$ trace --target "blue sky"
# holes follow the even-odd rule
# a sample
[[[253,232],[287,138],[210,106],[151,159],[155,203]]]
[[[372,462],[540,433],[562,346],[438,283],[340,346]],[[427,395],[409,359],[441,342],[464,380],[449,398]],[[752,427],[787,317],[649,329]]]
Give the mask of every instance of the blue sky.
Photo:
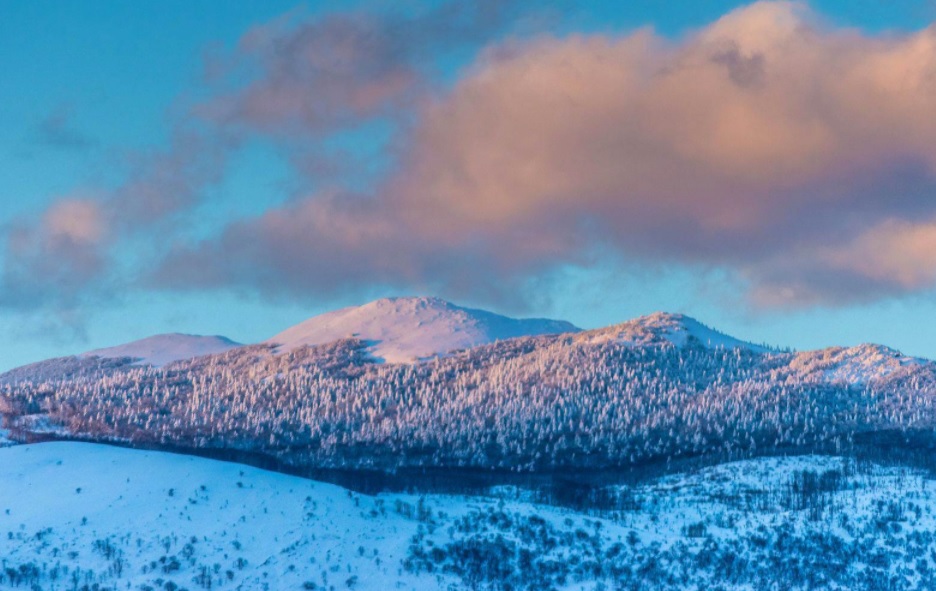
[[[677,239],[628,238],[626,222],[592,232],[579,229],[646,208],[620,210],[614,192],[631,193],[630,175],[584,206],[567,196],[555,217],[583,214],[574,230],[547,216],[528,227],[478,204],[478,226],[463,227],[462,194],[414,201],[408,194],[446,185],[423,142],[451,131],[430,125],[432,113],[462,113],[478,106],[460,96],[462,84],[489,93],[479,71],[513,82],[522,58],[485,59],[497,47],[531,60],[542,54],[592,63],[570,39],[579,35],[620,41],[650,26],[658,43],[671,45],[648,58],[653,64],[696,55],[696,42],[717,20],[748,3],[720,1],[656,2],[518,4],[491,22],[469,23],[455,33],[428,34],[445,19],[427,14],[445,3],[333,3],[178,1],[151,3],[0,0],[0,232],[6,249],[0,298],[0,369],[169,331],[224,335],[245,342],[261,340],[313,314],[385,295],[427,293],[510,314],[562,317],[584,327],[604,325],[656,310],[681,311],[741,338],[799,348],[878,341],[913,354],[936,357],[936,346],[925,333],[936,310],[927,258],[911,259],[899,275],[865,267],[861,250],[881,246],[882,228],[901,228],[909,238],[879,248],[899,255],[908,243],[926,243],[928,227],[908,227],[929,216],[934,184],[928,164],[895,165],[864,183],[878,188],[859,199],[843,199],[829,220],[850,220],[862,241],[827,244],[806,233],[807,249],[779,239],[775,251],[749,259],[737,254],[745,237],[785,230],[768,224],[725,237],[707,227],[687,250]],[[816,55],[873,56],[879,43],[910,44],[936,17],[931,1],[811,1],[809,22],[823,38]],[[377,74],[342,71],[313,79],[288,80],[296,62],[280,63],[282,50],[332,33],[345,12],[373,27],[400,61],[350,54],[351,65],[378,68]],[[145,184],[146,189],[192,193],[157,220],[119,212],[132,207],[140,186],[131,182],[163,154],[174,162],[199,163],[213,149],[221,154],[217,171],[207,162],[182,180]],[[246,90],[256,80],[323,105],[293,120],[254,110]],[[338,219],[347,234],[380,232],[411,222],[427,232],[417,247],[410,236],[389,236],[357,253],[349,243],[326,239]],[[302,215],[313,215],[321,238],[289,248],[261,231],[302,235]],[[829,180],[811,173],[784,200],[829,190]],[[790,304],[763,303],[757,294],[790,286],[806,295]],[[918,151],[922,162],[929,146],[896,138],[871,156]],[[392,37],[408,23],[427,34],[422,46],[398,43]],[[259,50],[243,50],[243,37],[270,22]],[[457,244],[419,225],[427,219],[458,234]],[[316,256],[363,268],[359,274],[309,261]],[[828,164],[846,171],[864,156],[848,153]],[[898,210],[883,207],[895,190],[908,195]],[[542,232],[563,236],[563,240],[528,248]],[[766,182],[758,197],[777,194],[782,182]],[[328,50],[312,41],[310,47],[330,65]],[[840,273],[851,294],[828,283]],[[679,233],[681,217],[658,232]],[[572,193],[598,190],[569,181]],[[344,207],[367,211],[359,222]],[[224,71],[219,80],[205,75],[214,67]],[[54,257],[69,259],[67,267],[49,264]],[[455,200],[433,214],[436,202]],[[236,148],[220,147],[230,135]],[[646,202],[665,198],[650,191]],[[245,242],[263,245],[242,251]]]

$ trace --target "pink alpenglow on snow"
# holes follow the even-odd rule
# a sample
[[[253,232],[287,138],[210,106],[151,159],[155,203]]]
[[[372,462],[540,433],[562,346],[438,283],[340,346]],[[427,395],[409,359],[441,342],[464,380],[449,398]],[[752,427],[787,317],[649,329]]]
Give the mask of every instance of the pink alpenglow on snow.
[[[278,350],[284,352],[302,346],[323,344],[350,337],[358,338],[368,343],[368,351],[374,358],[391,363],[402,363],[514,337],[577,332],[578,328],[568,322],[548,319],[514,319],[485,311],[460,307],[441,299],[432,297],[404,297],[380,299],[358,307],[350,307],[316,316],[282,332],[266,341],[279,346]]]
[[[223,352],[242,345],[222,336],[204,336],[173,333],[152,336],[125,344],[86,352],[83,356],[95,356],[105,358],[134,358],[138,364],[146,364],[160,367],[172,362]]]

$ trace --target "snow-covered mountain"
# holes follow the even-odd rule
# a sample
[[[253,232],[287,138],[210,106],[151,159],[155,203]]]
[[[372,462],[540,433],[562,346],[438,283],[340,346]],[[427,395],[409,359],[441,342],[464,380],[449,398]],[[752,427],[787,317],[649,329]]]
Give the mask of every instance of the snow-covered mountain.
[[[107,359],[132,358],[139,364],[146,364],[159,367],[175,361],[219,353],[241,346],[240,344],[222,336],[208,336],[173,333],[152,336],[120,345],[84,352],[81,357],[98,357]]]
[[[728,349],[741,348],[760,353],[771,351],[765,347],[740,340],[715,330],[684,314],[658,312],[609,327],[583,332],[575,338],[581,342],[594,343],[613,342],[636,346],[660,344],[669,344],[679,347],[684,347],[690,344],[698,344],[708,348],[723,348]]]
[[[317,316],[258,345],[240,346],[222,337],[163,335],[117,347],[37,363],[0,375],[0,534],[0,589],[128,589],[172,591],[183,589],[430,590],[771,589],[777,580],[812,581],[794,589],[888,589],[914,591],[936,588],[932,449],[936,447],[936,364],[874,344],[799,353],[771,349],[730,337],[684,315],[658,313],[588,332],[555,320],[516,320],[430,298],[397,298]],[[27,443],[60,437],[204,454],[321,475],[343,474],[344,482],[369,487],[394,480],[419,494],[359,494],[340,487],[227,462],[84,443]],[[901,461],[930,469],[925,473],[907,469]]]
[[[317,316],[262,344],[231,348],[211,355],[170,347],[171,356],[129,347],[110,352],[114,359],[92,355],[51,360],[0,374],[0,417],[12,440],[25,441],[55,433],[97,440],[143,441],[186,448],[239,448],[299,467],[385,470],[463,467],[512,470],[563,470],[584,465],[600,470],[674,457],[730,454],[740,450],[812,450],[886,440],[893,431],[936,440],[936,362],[909,358],[882,346],[864,346],[799,353],[768,349],[730,337],[683,315],[658,313],[604,329],[577,332],[567,323],[544,320],[523,321],[460,307],[434,298],[397,298]],[[430,363],[404,363],[434,355]],[[128,357],[150,361],[135,364]]]
[[[267,341],[278,346],[278,351],[285,352],[303,346],[324,344],[351,337],[367,342],[370,355],[377,360],[393,363],[409,362],[418,359],[515,337],[576,332],[578,328],[568,322],[546,319],[515,319],[481,310],[460,307],[444,300],[432,297],[402,297],[380,299],[361,306],[349,307],[313,317],[278,334]]]

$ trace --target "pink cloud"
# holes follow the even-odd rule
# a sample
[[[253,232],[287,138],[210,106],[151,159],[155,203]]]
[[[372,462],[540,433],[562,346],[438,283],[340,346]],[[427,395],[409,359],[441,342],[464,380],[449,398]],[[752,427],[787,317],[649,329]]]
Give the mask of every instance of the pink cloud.
[[[106,218],[97,199],[82,196],[69,196],[53,203],[38,220],[20,220],[7,228],[5,248],[3,255],[3,274],[0,278],[0,303],[19,308],[33,308],[48,306],[61,310],[68,310],[78,305],[93,282],[101,279],[108,267],[107,245],[110,238]]]
[[[99,286],[114,283],[128,287],[128,279],[141,270],[122,268],[117,252],[129,243],[150,245],[155,253],[164,252],[168,244],[197,222],[193,213],[206,197],[208,189],[223,179],[229,160],[244,142],[260,138],[281,149],[303,174],[338,176],[352,170],[359,176],[365,164],[347,151],[324,146],[325,141],[374,122],[400,128],[412,109],[433,85],[435,63],[449,51],[488,39],[508,23],[515,3],[503,0],[484,0],[475,3],[443,2],[403,15],[397,12],[334,12],[313,20],[300,9],[249,30],[232,53],[213,52],[199,96],[208,96],[194,107],[182,100],[176,108],[166,147],[140,151],[129,158],[122,181],[89,199],[62,198],[34,216],[20,219],[6,228],[6,246],[0,278],[0,304],[71,309],[84,299],[103,293]],[[258,241],[257,251],[283,253],[284,241],[273,235],[267,242]],[[286,221],[281,211],[258,223],[269,231]],[[335,230],[337,220],[322,218],[321,237]],[[361,219],[346,227],[375,227],[373,223]],[[283,270],[296,267],[287,254],[281,262]],[[207,270],[204,276],[218,276],[223,266]],[[48,127],[64,127],[59,116]],[[303,207],[303,216],[313,216],[312,207]],[[136,252],[136,265],[147,262]]]
[[[453,89],[420,103],[413,128],[407,131],[400,166],[373,197],[349,199],[314,195],[288,208],[236,224],[215,241],[180,251],[179,257],[216,271],[203,283],[259,285],[256,269],[263,269],[263,285],[299,292],[347,290],[378,282],[431,285],[440,291],[480,290],[497,297],[513,294],[524,282],[565,264],[588,264],[596,254],[644,263],[711,266],[729,269],[759,305],[807,305],[845,302],[931,288],[936,276],[922,236],[899,220],[936,215],[936,27],[905,35],[870,36],[853,30],[827,28],[800,2],[760,2],[732,12],[689,37],[673,43],[645,29],[625,35],[546,36],[490,46]],[[888,254],[869,258],[860,253],[877,248],[887,234]],[[899,272],[886,270],[904,256]]]
[[[107,253],[130,235],[172,246],[167,256],[143,271],[149,286],[176,289],[246,288],[275,296],[323,297],[381,286],[517,303],[527,297],[526,286],[566,266],[587,266],[599,259],[649,265],[725,270],[758,306],[833,305],[931,290],[936,282],[936,263],[930,255],[936,208],[936,26],[908,34],[873,35],[829,26],[799,2],[756,2],[678,40],[665,39],[649,29],[620,34],[512,36],[492,44],[491,38],[511,28],[512,3],[442,3],[418,15],[334,13],[314,21],[296,13],[252,29],[212,72],[209,95],[178,128],[168,149],[145,155],[120,188],[99,202],[107,214],[88,217],[78,206],[55,206],[27,230],[12,233],[7,251],[27,254],[7,261],[7,273],[38,282],[45,257],[62,240],[89,246],[74,262],[75,278],[108,276]],[[222,178],[231,151],[258,137],[282,149],[312,185],[326,174],[336,188],[297,196],[259,216],[236,221],[206,240],[191,244],[168,230],[194,211],[206,188]],[[390,138],[373,150],[386,166],[372,191],[351,190],[370,163],[334,152],[328,141],[374,124],[389,127]],[[485,47],[451,87],[439,82],[438,57],[475,44]]]

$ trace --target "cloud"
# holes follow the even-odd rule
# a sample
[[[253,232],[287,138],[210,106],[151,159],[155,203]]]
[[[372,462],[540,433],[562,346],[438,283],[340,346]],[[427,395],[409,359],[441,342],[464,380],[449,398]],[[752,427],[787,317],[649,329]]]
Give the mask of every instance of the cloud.
[[[74,108],[68,104],[62,104],[49,113],[38,125],[35,131],[36,140],[43,145],[59,149],[70,150],[83,150],[94,146],[96,142],[89,136],[74,127]]]
[[[361,177],[364,156],[342,148],[334,140],[370,125],[387,127],[391,137],[404,126],[413,106],[429,94],[439,73],[440,62],[471,44],[482,43],[507,27],[517,14],[519,3],[506,0],[483,0],[475,3],[443,2],[403,12],[334,12],[315,19],[300,9],[248,30],[230,54],[214,49],[197,103],[182,96],[173,109],[167,145],[132,153],[123,167],[115,166],[116,185],[98,190],[92,199],[63,197],[35,216],[18,219],[5,229],[6,245],[0,277],[0,305],[67,311],[76,318],[75,308],[107,294],[98,285],[117,285],[124,290],[137,287],[133,277],[140,270],[126,267],[127,250],[136,250],[132,264],[146,265],[145,251],[162,252],[188,228],[199,225],[196,212],[208,197],[209,189],[223,180],[229,161],[246,141],[267,141],[287,155],[303,176],[336,178],[349,172]],[[43,142],[77,148],[84,138],[72,129],[72,109],[64,105],[44,120],[39,130]],[[281,250],[282,240],[271,239],[266,246],[256,245],[257,253]],[[248,282],[263,273],[228,269]],[[383,159],[388,145],[374,150]],[[218,276],[220,271],[210,268],[207,275]]]
[[[0,306],[52,315],[51,326],[66,326],[71,332],[81,332],[84,309],[89,305],[114,299],[116,290],[128,290],[127,277],[135,276],[135,269],[125,269],[129,242],[153,243],[159,252],[159,241],[184,229],[186,222],[184,215],[200,202],[205,189],[220,180],[231,144],[221,140],[221,133],[210,137],[177,125],[167,148],[131,155],[122,181],[112,188],[73,192],[52,200],[38,214],[21,216],[2,226],[4,247],[0,254]]]
[[[293,202],[285,207],[272,210],[258,218],[232,224],[218,237],[206,241],[194,248],[187,245],[179,245],[149,279],[150,285],[183,289],[246,287],[271,298],[290,297],[329,299],[352,292],[364,292],[376,287],[395,287],[421,293],[455,293],[517,305],[521,304],[525,295],[518,290],[529,277],[526,273],[510,273],[511,262],[501,253],[492,253],[484,243],[447,248],[423,240],[421,234],[411,233],[397,217],[376,215],[372,196],[337,192]],[[487,262],[487,267],[471,269],[480,259]],[[544,271],[555,263],[551,257]],[[496,276],[501,282],[489,281]]]
[[[48,309],[64,313],[73,311],[89,294],[101,287],[109,267],[107,246],[110,238],[105,216],[98,201],[92,197],[70,196],[56,201],[37,219],[20,219],[6,228],[6,241],[3,253],[3,273],[0,277],[0,304],[19,309]]]
[[[132,233],[156,225],[164,233],[166,221],[180,225],[179,214],[187,212],[203,200],[205,189],[221,181],[230,155],[238,145],[238,140],[220,131],[209,131],[178,122],[173,128],[168,146],[162,149],[144,151],[131,155],[124,181],[107,193],[106,200],[112,222],[123,231]]]
[[[849,240],[808,250],[794,248],[781,259],[746,271],[756,280],[752,298],[762,306],[779,307],[802,304],[833,303],[879,299],[897,294],[909,294],[930,291],[936,283],[936,217],[926,221],[918,222],[896,219],[885,220]]]
[[[247,31],[233,52],[215,57],[204,95],[176,126],[167,149],[142,154],[120,187],[98,200],[99,239],[75,212],[57,217],[80,220],[62,235],[82,247],[63,254],[58,271],[43,272],[47,254],[60,252],[55,228],[70,228],[49,212],[10,240],[5,274],[31,285],[75,294],[117,274],[113,253],[129,240],[148,240],[162,256],[141,262],[135,286],[150,289],[238,289],[276,297],[320,299],[387,287],[518,306],[531,296],[531,288],[565,269],[603,263],[716,270],[733,279],[752,305],[766,307],[837,305],[931,291],[936,283],[936,259],[931,256],[936,214],[936,26],[912,33],[873,34],[830,26],[801,2],[756,2],[675,41],[645,29],[623,33],[549,35],[523,26],[530,9],[514,2],[440,3],[416,13],[336,12],[314,19],[299,11]],[[237,220],[198,242],[189,241],[178,227],[194,218],[207,188],[223,179],[229,158],[241,145],[259,141],[281,148],[308,190],[256,216]],[[346,151],[338,146],[363,142],[373,142],[371,149]]]
[[[587,265],[598,256],[654,265],[685,265],[729,270],[757,306],[788,306],[845,303],[931,289],[936,279],[934,260],[925,254],[931,227],[907,225],[909,220],[936,219],[936,27],[910,34],[877,36],[825,26],[803,3],[759,2],[732,12],[694,34],[673,43],[646,29],[623,35],[546,36],[491,44],[453,88],[419,102],[411,127],[402,132],[399,165],[373,195],[359,196],[314,194],[257,218],[239,221],[216,238],[196,245],[179,245],[156,280],[172,287],[236,285],[295,294],[343,292],[375,284],[425,286],[447,294],[509,299],[527,281],[564,265]],[[318,120],[314,113],[293,131],[315,130]],[[314,96],[313,88],[274,84]]]
[[[213,57],[206,81],[215,92],[192,108],[195,117],[237,136],[272,138],[285,148],[292,163],[308,175],[332,178],[348,173],[360,175],[369,156],[336,146],[332,139],[343,134],[371,131],[370,140],[382,132],[391,137],[410,122],[415,108],[436,87],[445,61],[462,49],[485,42],[506,31],[518,20],[523,2],[515,0],[481,0],[477,2],[449,2],[410,5],[401,11],[371,10],[332,12],[314,19],[300,8],[248,30],[230,55]],[[377,150],[377,157],[387,159],[387,150]]]

